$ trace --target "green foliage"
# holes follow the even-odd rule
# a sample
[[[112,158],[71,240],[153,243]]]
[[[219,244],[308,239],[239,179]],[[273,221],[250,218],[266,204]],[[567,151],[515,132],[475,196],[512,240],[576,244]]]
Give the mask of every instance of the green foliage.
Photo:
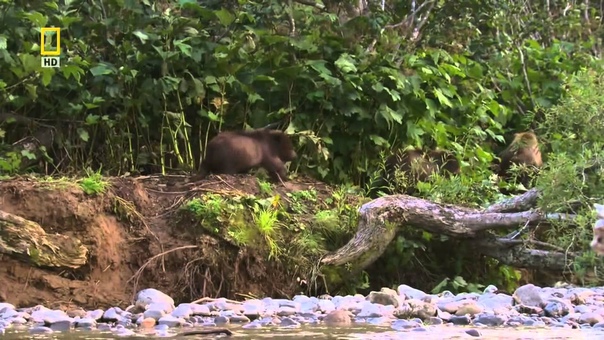
[[[548,152],[546,166],[536,183],[545,192],[539,204],[549,211],[572,211],[581,216],[581,228],[563,221],[553,223],[551,239],[556,244],[586,249],[590,204],[601,199],[602,101],[601,64],[590,55],[598,46],[600,9],[578,4],[569,10],[565,1],[551,1],[546,12],[509,0],[494,2],[442,1],[423,8],[421,25],[408,19],[417,17],[409,2],[389,1],[385,9],[356,17],[341,4],[328,3],[324,12],[305,5],[280,1],[223,3],[110,1],[105,2],[42,0],[31,3],[0,0],[0,100],[3,104],[0,122],[0,175],[13,175],[28,171],[64,173],[89,167],[110,174],[144,171],[190,170],[197,167],[209,139],[220,131],[264,126],[279,120],[293,137],[299,158],[289,167],[333,183],[366,184],[379,168],[381,158],[400,146],[439,147],[454,152],[462,161],[462,174],[449,180],[436,176],[428,183],[418,183],[419,196],[439,202],[481,207],[500,197],[488,167],[505,134],[536,127]],[[357,202],[351,203],[349,197],[355,194],[346,186],[322,203],[312,191],[287,193],[288,208],[272,194],[269,182],[259,181],[261,197],[225,197],[210,194],[188,201],[184,207],[205,231],[230,238],[236,245],[256,245],[274,256],[294,258],[301,254],[318,255],[343,243],[356,225]],[[411,265],[436,271],[454,267],[445,277],[469,277],[461,264],[463,250],[449,255],[449,262],[437,263],[431,253],[418,261],[414,249],[438,252],[433,235],[408,233],[394,245],[389,268]],[[61,27],[61,68],[40,68],[40,27]],[[88,193],[101,193],[105,187],[95,173],[78,184]],[[52,134],[52,145],[37,144],[34,151],[18,145],[25,135],[40,141]],[[290,247],[284,247],[283,230],[295,234]],[[514,276],[488,268],[506,282],[514,281]],[[420,269],[433,283],[443,279]]]
[[[481,293],[485,285],[466,282],[461,276],[456,276],[453,280],[446,278],[442,281],[435,287],[434,287],[430,293],[435,294],[448,290],[455,294],[463,292],[474,293]]]
[[[319,258],[327,252],[332,251],[346,243],[356,228],[356,205],[351,202],[355,196],[349,195],[346,186],[335,191],[329,196],[323,196],[321,205],[317,205],[318,195],[316,190],[301,190],[290,193],[287,201],[271,191],[260,196],[248,195],[238,196],[210,193],[188,200],[180,208],[183,225],[193,234],[208,233],[228,241],[239,247],[245,247],[263,255],[267,259],[291,264],[300,271],[300,275],[310,275]],[[317,272],[312,275],[314,280],[322,274]]]
[[[93,173],[89,173],[88,177],[81,178],[78,182],[80,187],[86,194],[91,195],[105,193],[109,183],[103,179],[102,175],[98,171]]]
[[[592,228],[595,218],[592,208],[593,203],[604,201],[604,162],[602,131],[604,131],[604,101],[601,94],[604,89],[603,79],[601,75],[592,71],[584,71],[570,77],[564,82],[569,94],[557,105],[545,111],[544,120],[540,127],[543,136],[551,150],[544,169],[537,179],[537,186],[543,191],[539,204],[544,211],[576,214],[574,220],[565,219],[552,221],[550,226],[544,226],[543,238],[548,242],[555,244],[565,250],[582,252],[582,256],[572,263],[574,275],[585,281],[586,273],[593,271],[596,266],[602,266],[602,262],[589,249],[589,243],[592,237]],[[591,278],[587,283],[598,284],[602,277]]]
[[[247,1],[227,8],[204,7],[194,2],[158,5],[141,2],[112,2],[101,5],[80,1],[64,3],[48,0],[34,10],[16,3],[6,5],[0,38],[0,96],[7,104],[6,110],[46,120],[58,127],[63,120],[73,122],[68,126],[62,125],[59,140],[71,155],[71,166],[102,163],[108,173],[135,171],[149,163],[156,163],[162,171],[175,166],[185,169],[195,167],[209,138],[220,130],[262,126],[281,119],[288,123],[288,132],[296,135],[300,158],[293,166],[331,181],[364,181],[366,174],[374,171],[378,152],[401,145],[436,145],[459,152],[464,158],[487,163],[490,157],[482,149],[486,140],[498,140],[503,128],[523,129],[531,115],[516,116],[514,111],[530,112],[535,105],[548,106],[557,102],[563,92],[559,79],[590,61],[583,45],[557,40],[544,41],[530,40],[502,17],[502,7],[470,7],[471,17],[484,10],[488,28],[499,26],[497,43],[492,42],[494,31],[486,30],[467,46],[467,51],[449,49],[449,44],[437,39],[442,24],[450,25],[449,19],[435,14],[425,28],[426,39],[415,48],[393,48],[392,41],[401,41],[393,31],[383,30],[390,20],[399,20],[400,10],[365,19],[342,21],[329,12],[316,13],[308,6],[297,4],[291,8],[275,1],[261,6]],[[62,67],[58,69],[40,68],[39,31],[42,26],[61,27]],[[10,141],[28,131],[23,125],[7,121],[0,128],[0,137]],[[291,14],[297,28],[294,35],[283,34],[283,20]],[[15,159],[5,153],[0,162],[3,168],[18,169]],[[70,165],[61,154],[53,155],[55,166],[62,168]],[[375,39],[373,48],[362,47]],[[467,26],[460,34],[467,35]],[[517,9],[519,4],[507,3]]]

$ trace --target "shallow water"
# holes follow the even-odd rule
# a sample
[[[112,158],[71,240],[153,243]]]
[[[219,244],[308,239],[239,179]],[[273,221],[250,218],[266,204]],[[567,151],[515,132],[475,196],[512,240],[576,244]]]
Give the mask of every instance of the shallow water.
[[[450,326],[428,326],[425,331],[396,331],[389,327],[384,327],[365,325],[356,325],[348,327],[332,327],[307,325],[299,328],[284,328],[242,329],[238,327],[229,327],[234,333],[231,337],[239,339],[297,339],[301,338],[350,340],[355,339],[376,339],[380,340],[391,339],[505,339],[513,340],[538,339],[604,339],[604,329],[572,329],[550,328],[512,328],[508,327],[494,328]],[[208,339],[229,338],[223,335],[209,336],[205,335],[187,336],[177,336],[176,332],[164,333],[160,336],[147,335],[125,336],[120,336],[107,331],[95,331],[73,330],[69,332],[31,335],[26,328],[11,328],[0,338],[5,339],[52,339],[61,340],[98,339],[102,340],[111,339],[138,339],[142,338],[155,339],[168,337],[186,339]],[[464,332],[470,329],[474,329],[480,332],[481,337],[473,337]],[[179,329],[179,331],[189,331],[208,328],[193,328]]]

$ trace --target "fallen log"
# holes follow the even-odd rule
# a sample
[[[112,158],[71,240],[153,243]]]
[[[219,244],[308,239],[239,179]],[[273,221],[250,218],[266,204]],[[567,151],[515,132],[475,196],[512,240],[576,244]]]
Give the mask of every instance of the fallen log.
[[[454,238],[465,239],[473,244],[478,252],[495,258],[503,263],[519,267],[532,268],[564,269],[566,262],[574,255],[550,245],[551,250],[526,249],[524,241],[513,240],[514,237],[498,238],[486,231],[525,227],[542,222],[563,219],[572,220],[575,216],[562,214],[546,214],[535,207],[540,192],[536,189],[532,189],[523,194],[493,205],[482,210],[435,203],[427,200],[406,195],[392,195],[379,198],[365,204],[359,210],[359,224],[356,234],[346,245],[332,253],[326,255],[322,260],[322,264],[339,266],[347,264],[352,272],[365,269],[381,256],[395,237],[400,228],[417,228],[436,234],[447,235]]]
[[[26,258],[34,264],[41,267],[77,268],[85,264],[87,260],[88,249],[76,238],[64,235],[56,234],[47,234],[39,224],[10,213],[0,210],[0,252],[16,258],[22,259]]]

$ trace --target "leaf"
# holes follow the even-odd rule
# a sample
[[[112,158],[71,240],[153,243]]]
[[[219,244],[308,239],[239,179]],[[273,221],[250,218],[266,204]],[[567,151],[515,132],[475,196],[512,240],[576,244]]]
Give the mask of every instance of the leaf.
[[[93,76],[105,75],[114,73],[113,70],[106,65],[104,64],[98,64],[98,65],[91,68],[90,71]]]
[[[431,291],[432,294],[437,294],[443,291],[450,279],[448,278],[444,278],[439,284],[434,287]]]
[[[206,85],[210,85],[217,84],[217,79],[213,76],[209,75],[211,76],[206,76],[204,79],[204,81]]]
[[[179,85],[179,91],[183,93],[186,93],[188,89],[188,84],[186,80],[187,79],[181,78]]]
[[[25,150],[25,149],[20,152],[22,156],[28,158],[30,160],[35,160],[36,158],[35,154],[28,150]]]
[[[453,107],[452,103],[450,101],[443,93],[440,89],[436,88],[433,91],[440,103],[449,107]]]
[[[149,36],[143,32],[139,30],[136,30],[133,34],[140,39],[141,42],[144,43],[149,39]]]
[[[60,69],[63,75],[68,80],[71,76],[79,82],[81,78],[81,75],[85,73],[85,71],[78,66],[77,65],[69,64],[71,65],[66,65],[64,66]]]
[[[44,5],[51,9],[56,10],[60,9],[59,8],[57,3],[56,2],[52,2],[48,1],[49,2],[45,2]]]
[[[331,71],[325,67],[326,61],[324,60],[310,60],[305,63],[312,68],[320,74],[324,73],[330,76],[332,75]]]
[[[50,83],[55,72],[55,70],[51,68],[44,68],[41,70],[42,78],[42,83],[44,87],[47,87]]]
[[[353,62],[352,58],[346,53],[344,53],[335,61],[335,65],[344,73],[350,73],[357,72],[357,69]]]
[[[90,125],[94,125],[98,124],[98,123],[100,119],[100,115],[88,114],[85,120],[85,124]]]
[[[78,134],[82,141],[87,142],[89,141],[89,136],[90,138],[88,131],[82,128],[78,128],[77,131]]]
[[[492,112],[494,116],[498,116],[499,114],[500,109],[500,105],[496,100],[492,100],[489,104],[488,106],[490,111]]]
[[[373,134],[368,137],[375,143],[373,144],[380,146],[384,145],[388,145],[388,141],[382,137],[377,135],[373,135]]]
[[[389,89],[390,88],[385,87],[384,90],[390,95],[392,100],[395,102],[400,100],[401,99],[400,95],[398,91]]]
[[[24,70],[26,74],[32,73],[32,72],[40,70],[41,68],[40,58],[35,56],[31,54],[24,53],[18,56],[23,66],[23,70]]]
[[[435,102],[430,98],[426,98],[425,101],[426,107],[429,112],[431,117],[434,117],[435,113],[438,112],[438,108]]]
[[[6,50],[7,48],[7,37],[3,35],[0,35],[0,50]]]
[[[481,79],[483,76],[483,70],[481,66],[477,63],[467,68],[467,75],[472,78],[479,79]]]
[[[248,99],[248,103],[251,104],[252,104],[258,101],[264,101],[264,100],[259,94],[255,93],[249,93],[247,97]]]
[[[456,276],[452,282],[452,286],[456,288],[460,287],[464,287],[467,286],[467,282],[460,276]]]
[[[191,54],[192,48],[190,45],[183,43],[184,39],[182,40],[175,40],[174,42],[174,46],[178,47],[181,52],[185,55],[189,57],[191,57]]]
[[[46,17],[41,13],[34,11],[28,13],[24,13],[24,16],[31,22],[36,26],[41,27],[45,27],[48,22],[48,18]]]
[[[25,84],[25,88],[27,91],[31,99],[35,101],[38,97],[37,92],[37,86],[33,84]]]
[[[200,80],[196,78],[192,78],[193,86],[194,90],[194,94],[197,96],[205,96],[205,88],[203,84]]]
[[[223,8],[223,9],[214,12],[214,13],[222,25],[226,27],[230,25],[235,19],[235,17],[227,10]]]
[[[194,4],[197,2],[194,0],[179,0],[178,3],[181,6],[188,4]]]
[[[382,92],[384,88],[383,84],[380,82],[378,82],[372,85],[372,89],[378,93]]]
[[[425,132],[414,123],[409,121],[407,121],[407,129],[406,133],[407,137],[414,140],[418,140],[423,133]]]
[[[306,62],[306,65],[310,66],[313,69],[318,73],[320,77],[330,84],[336,86],[340,85],[341,81],[340,80],[336,78],[331,76],[332,74],[330,70],[325,67],[326,61],[322,60],[311,60]]]

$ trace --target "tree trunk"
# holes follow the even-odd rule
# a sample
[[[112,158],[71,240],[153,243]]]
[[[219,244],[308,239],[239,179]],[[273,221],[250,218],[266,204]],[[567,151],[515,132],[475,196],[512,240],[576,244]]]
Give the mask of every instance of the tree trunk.
[[[540,192],[536,189],[532,189],[524,194],[496,204],[482,210],[440,204],[406,195],[396,195],[381,197],[365,204],[360,208],[359,225],[356,235],[343,247],[323,258],[322,264],[337,265],[350,264],[352,272],[365,269],[381,256],[400,228],[418,228],[436,234],[443,234],[455,238],[462,238],[473,244],[480,253],[493,257],[506,264],[520,267],[564,270],[566,261],[575,255],[548,244],[539,242],[533,242],[554,250],[545,250],[525,249],[523,240],[513,240],[514,236],[499,238],[486,231],[516,228],[554,219],[572,219],[573,215],[553,214],[545,214],[537,209],[533,209]]]

